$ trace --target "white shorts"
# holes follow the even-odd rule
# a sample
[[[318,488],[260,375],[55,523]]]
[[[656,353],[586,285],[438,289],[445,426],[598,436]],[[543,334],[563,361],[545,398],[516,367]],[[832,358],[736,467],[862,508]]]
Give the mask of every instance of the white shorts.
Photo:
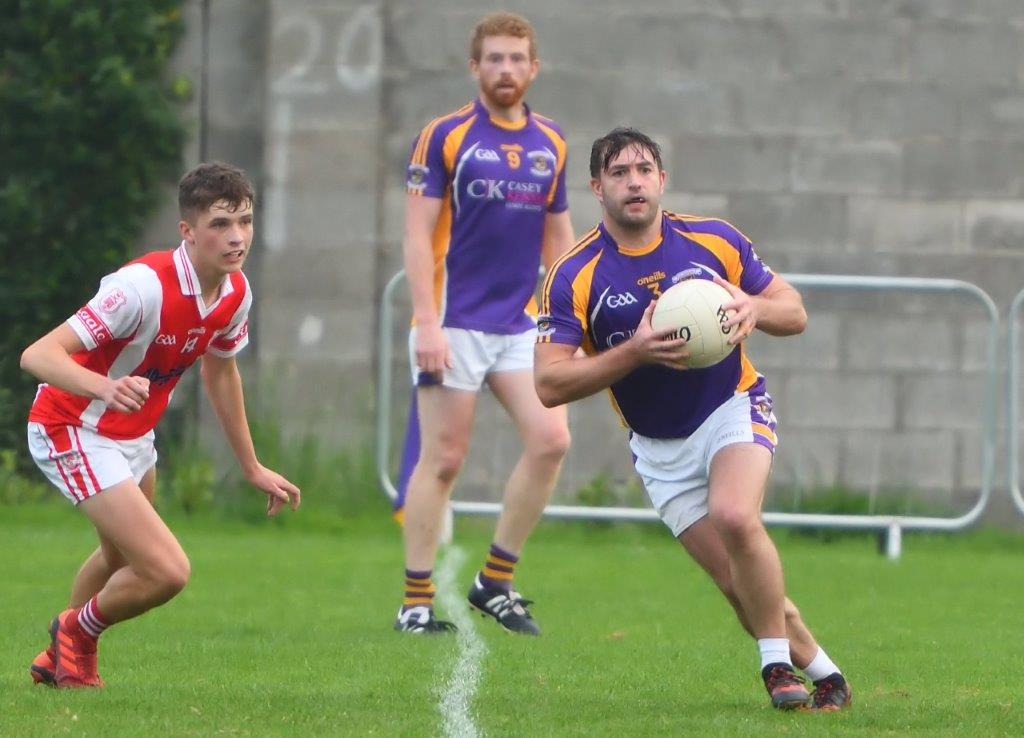
[[[141,437],[129,440],[116,440],[104,437],[89,429],[71,426],[45,426],[31,421],[28,425],[28,446],[33,459],[51,483],[76,505],[88,498],[129,478],[139,482],[148,470],[157,463],[153,430]]]
[[[519,334],[495,334],[474,330],[444,327],[443,330],[448,340],[454,368],[444,371],[442,384],[446,387],[463,390],[478,391],[483,383],[487,374],[498,372],[532,370],[534,351],[537,335],[535,328]],[[414,386],[427,386],[439,384],[435,376],[421,371],[416,365],[415,350],[416,326],[410,331],[409,340],[410,366]]]
[[[716,453],[726,446],[738,443],[757,443],[766,447],[773,453],[777,444],[776,423],[770,395],[762,393],[752,396],[745,392],[735,395],[716,409],[692,435],[686,438],[661,439],[632,434],[630,441],[636,471],[641,477],[652,504],[665,524],[677,536],[708,514],[708,484],[711,462]]]

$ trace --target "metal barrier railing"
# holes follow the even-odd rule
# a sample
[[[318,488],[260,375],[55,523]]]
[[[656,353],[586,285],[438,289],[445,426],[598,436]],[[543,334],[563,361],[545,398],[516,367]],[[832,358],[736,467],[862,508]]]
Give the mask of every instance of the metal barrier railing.
[[[1024,303],[1024,289],[1014,299],[1009,310],[1008,319],[1008,401],[1007,419],[1008,431],[1008,484],[1013,502],[1018,510],[1024,515],[1024,496],[1020,483],[1019,434],[1020,367],[1019,354],[1019,327],[1020,317]]]
[[[856,292],[898,291],[920,293],[949,293],[965,295],[979,302],[986,312],[989,325],[985,401],[982,418],[983,430],[981,485],[978,499],[966,513],[953,518],[894,515],[860,515],[765,512],[762,517],[766,524],[796,527],[864,530],[878,530],[886,535],[885,554],[891,559],[899,558],[902,548],[902,532],[906,530],[951,531],[964,529],[979,519],[991,497],[994,475],[994,455],[996,436],[996,397],[999,320],[998,309],[989,295],[974,284],[960,280],[920,278],[789,274],[783,277],[795,286]],[[380,306],[379,365],[377,396],[377,465],[382,488],[394,501],[398,493],[388,470],[391,451],[391,380],[394,312],[392,296],[404,277],[404,270],[391,277],[382,293]],[[570,519],[640,521],[659,521],[654,509],[619,507],[593,507],[570,505],[549,505],[543,513],[547,517]],[[490,502],[451,501],[451,512],[466,514],[497,515],[501,509],[501,504]],[[1015,489],[1017,504],[1024,513],[1024,502],[1019,489]],[[1014,304],[1019,309],[1024,297],[1023,291]]]

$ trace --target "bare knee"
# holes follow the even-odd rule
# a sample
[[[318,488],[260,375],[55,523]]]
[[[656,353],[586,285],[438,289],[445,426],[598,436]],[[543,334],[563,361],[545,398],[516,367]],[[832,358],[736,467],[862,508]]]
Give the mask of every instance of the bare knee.
[[[167,580],[168,587],[176,593],[182,591],[190,579],[191,573],[191,566],[190,561],[186,555],[182,552],[180,556],[175,562],[168,573]]]
[[[190,561],[183,551],[177,551],[163,556],[149,567],[145,574],[145,578],[149,580],[157,596],[163,599],[169,599],[181,592],[189,581],[191,570]]]
[[[558,425],[526,438],[526,452],[538,460],[556,464],[560,464],[569,450],[571,443],[571,435],[566,425]]]
[[[450,444],[444,446],[421,457],[421,462],[429,475],[442,484],[447,486],[453,483],[462,467],[467,450],[463,445]]]
[[[763,533],[763,525],[757,511],[752,511],[736,506],[716,506],[712,505],[709,512],[709,518],[723,540],[730,547],[745,546],[755,541]]]
[[[181,554],[168,562],[162,573],[162,580],[164,591],[172,597],[183,590],[190,579],[191,569],[190,561],[184,553]]]

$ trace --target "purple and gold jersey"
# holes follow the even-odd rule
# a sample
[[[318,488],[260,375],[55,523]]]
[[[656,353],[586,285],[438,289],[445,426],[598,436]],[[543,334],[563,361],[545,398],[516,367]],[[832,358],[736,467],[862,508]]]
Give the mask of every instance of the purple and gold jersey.
[[[565,183],[566,143],[556,123],[527,109],[525,119],[516,125],[493,119],[478,99],[453,113],[436,119],[424,128],[415,143],[407,172],[407,193],[442,199],[441,211],[432,238],[435,267],[434,276],[435,298],[443,326],[503,334],[521,333],[533,327],[533,320],[524,312],[536,288],[546,214],[567,210]]]
[[[553,266],[544,284],[538,341],[581,346],[589,356],[607,350],[632,336],[651,298],[684,279],[712,279],[716,274],[750,294],[760,294],[775,277],[761,261],[748,238],[723,220],[663,212],[661,235],[649,245],[634,249],[619,247],[601,222]],[[739,391],[764,392],[764,378],[756,372],[742,345],[716,366],[680,371],[657,365],[640,367],[609,387],[613,403],[630,430],[654,438],[688,438],[716,408]]]

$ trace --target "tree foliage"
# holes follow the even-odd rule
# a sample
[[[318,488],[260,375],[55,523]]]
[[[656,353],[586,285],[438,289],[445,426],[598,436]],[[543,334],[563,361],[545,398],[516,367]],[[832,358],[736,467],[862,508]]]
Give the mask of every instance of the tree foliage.
[[[188,89],[187,81],[166,79],[165,67],[183,28],[180,0],[0,0],[0,181],[0,448],[23,448],[25,420],[36,382],[18,368],[23,347],[60,323],[91,296],[101,276],[123,264],[153,207],[157,186],[179,169],[185,130],[175,106]]]

